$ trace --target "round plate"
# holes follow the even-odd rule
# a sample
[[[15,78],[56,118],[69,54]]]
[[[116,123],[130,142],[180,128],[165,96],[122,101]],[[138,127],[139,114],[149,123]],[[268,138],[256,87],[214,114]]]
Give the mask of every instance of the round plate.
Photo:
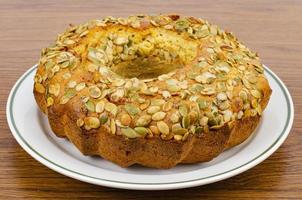
[[[172,169],[164,170],[147,168],[136,165],[128,168],[122,168],[110,162],[99,157],[84,156],[69,142],[65,139],[57,138],[51,130],[46,116],[40,112],[33,96],[33,79],[37,66],[35,65],[30,69],[20,78],[12,89],[7,102],[7,118],[9,126],[14,136],[20,145],[33,157],[44,165],[64,175],[83,181],[99,185],[118,188],[142,190],[160,190],[184,188],[207,184],[228,178],[243,172],[253,167],[263,161],[275,151],[282,144],[289,134],[293,121],[294,111],[292,99],[287,89],[280,79],[269,69],[265,66],[265,74],[268,79],[273,92],[268,105],[263,115],[262,120],[254,134],[246,141],[240,145],[224,152],[216,158],[209,162],[189,165],[178,165]]]

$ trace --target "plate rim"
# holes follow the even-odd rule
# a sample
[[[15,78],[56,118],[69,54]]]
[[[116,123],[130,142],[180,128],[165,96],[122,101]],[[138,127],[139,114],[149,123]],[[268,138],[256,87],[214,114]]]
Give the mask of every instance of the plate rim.
[[[267,66],[263,65],[265,70],[278,84],[284,94],[286,100],[288,112],[286,122],[284,127],[275,141],[263,152],[247,162],[241,165],[224,172],[209,176],[200,178],[183,181],[164,183],[138,183],[119,181],[90,176],[64,167],[59,164],[49,160],[32,147],[27,142],[22,136],[15,123],[12,111],[15,95],[19,87],[26,78],[39,66],[35,64],[22,75],[13,86],[8,97],[6,108],[7,121],[12,134],[22,148],[35,159],[42,164],[59,173],[75,179],[94,184],[104,186],[124,189],[145,190],[155,190],[178,189],[203,185],[226,179],[241,173],[255,166],[273,154],[283,143],[289,134],[294,120],[294,108],[292,98],[287,88],[280,78],[272,71]]]

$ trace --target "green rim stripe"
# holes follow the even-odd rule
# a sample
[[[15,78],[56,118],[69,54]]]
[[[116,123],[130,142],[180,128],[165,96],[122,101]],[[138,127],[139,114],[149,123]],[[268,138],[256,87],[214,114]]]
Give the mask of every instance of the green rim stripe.
[[[137,183],[129,182],[115,181],[106,179],[98,178],[80,173],[69,169],[62,166],[50,160],[49,160],[34,149],[32,148],[22,136],[19,131],[15,123],[13,115],[13,106],[15,98],[15,95],[18,90],[18,89],[21,84],[37,67],[34,67],[34,68],[27,72],[26,73],[19,82],[16,86],[12,94],[11,102],[7,102],[11,104],[10,105],[9,110],[12,123],[13,126],[16,132],[24,143],[30,149],[37,155],[41,158],[50,163],[62,169],[76,174],[82,176],[89,178],[103,181],[133,185],[160,185],[173,184],[191,182],[215,177],[231,172],[247,165],[260,157],[274,147],[274,145],[281,139],[284,134],[289,124],[289,122],[292,110],[291,110],[289,97],[288,97],[286,92],[282,85],[279,81],[269,70],[265,69],[265,71],[271,75],[279,85],[286,98],[287,106],[288,111],[287,118],[285,125],[281,133],[274,143],[269,147],[262,153],[251,160],[242,165],[227,171],[217,174],[206,177],[188,180],[186,181],[173,182],[159,183]]]

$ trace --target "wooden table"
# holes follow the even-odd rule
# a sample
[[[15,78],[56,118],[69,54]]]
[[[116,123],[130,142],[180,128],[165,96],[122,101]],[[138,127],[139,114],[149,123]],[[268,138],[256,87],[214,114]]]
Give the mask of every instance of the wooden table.
[[[239,199],[246,198],[261,199],[265,198],[278,199],[302,199],[302,78],[302,1],[263,1],[259,0],[241,1],[199,1],[195,0],[177,1],[162,1],[158,0],[148,1],[94,1],[66,0],[62,1],[16,0],[0,0],[0,126],[0,199],[27,197],[31,199],[36,198],[45,198],[56,199],[85,197],[86,198],[117,199],[123,198],[130,199],[198,199],[207,197],[217,199]],[[8,94],[15,81],[30,67],[38,61],[41,49],[51,43],[58,33],[62,32],[69,23],[78,24],[90,19],[101,18],[108,15],[117,16],[125,16],[137,13],[171,13],[173,12],[201,17],[226,29],[231,30],[248,46],[259,53],[264,63],[270,67],[287,85],[293,97],[296,111],[294,125],[289,137],[279,150],[262,163],[250,170],[227,180],[200,187],[163,192],[131,191],[107,188],[84,183],[61,175],[40,164],[27,154],[17,143],[11,134],[6,121],[5,107]]]

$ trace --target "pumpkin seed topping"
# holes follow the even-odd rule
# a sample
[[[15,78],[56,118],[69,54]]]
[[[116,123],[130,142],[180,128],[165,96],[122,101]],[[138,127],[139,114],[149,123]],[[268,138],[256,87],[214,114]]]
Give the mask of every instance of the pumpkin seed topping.
[[[183,136],[179,135],[175,135],[173,136],[176,141],[181,141]]]
[[[130,116],[127,114],[123,114],[121,117],[121,121],[122,125],[127,126],[129,126],[132,120]]]
[[[147,126],[151,121],[151,116],[149,115],[143,115],[140,117],[139,118],[136,122],[136,126]]]
[[[217,98],[218,100],[223,101],[227,100],[227,95],[225,93],[221,92],[217,94]]]
[[[151,106],[147,109],[147,113],[149,114],[153,114],[159,111],[160,111],[161,107],[160,109],[160,106]]]
[[[115,44],[118,45],[122,45],[128,43],[129,39],[128,41],[128,38],[124,37],[117,37],[114,41]]]
[[[179,123],[178,124],[174,124],[172,127],[172,133],[174,133],[176,135],[183,135],[188,132],[188,130],[184,128],[183,129]]]
[[[243,111],[239,111],[237,115],[237,118],[240,119],[242,118],[244,114]]]
[[[163,120],[165,118],[166,114],[165,112],[157,112],[152,115],[152,120],[156,121]]]
[[[141,137],[141,135],[131,128],[129,127],[125,128],[121,128],[121,130],[122,134],[126,136],[128,138],[136,138]]]
[[[76,123],[78,127],[82,127],[84,124],[84,120],[80,118],[79,118]]]
[[[77,84],[75,88],[76,91],[80,91],[86,87],[86,86],[85,82],[80,82],[82,83]]]
[[[169,131],[169,127],[164,121],[160,121],[156,123],[158,124],[157,125],[158,129],[162,134],[167,135],[169,134],[170,130]]]
[[[163,105],[162,110],[166,112],[172,109],[173,105],[173,103],[171,102],[167,102]]]
[[[250,91],[251,93],[254,97],[259,99],[260,97],[261,99],[261,93],[257,90],[252,90]]]
[[[114,119],[111,119],[110,122],[110,129],[112,134],[115,134],[116,132],[116,124]]]
[[[103,124],[110,129],[112,134],[121,134],[129,138],[160,136],[164,140],[174,139],[178,141],[186,141],[190,134],[200,134],[211,129],[218,129],[224,124],[247,117],[261,115],[262,109],[260,104],[263,94],[257,83],[263,75],[263,68],[256,53],[252,52],[238,41],[234,36],[203,20],[176,16],[160,16],[156,17],[142,16],[132,16],[127,19],[108,17],[103,20],[95,20],[84,25],[75,26],[59,36],[54,46],[49,47],[43,50],[39,64],[42,68],[34,77],[35,83],[34,87],[35,91],[45,95],[47,107],[57,104],[65,104],[78,94],[84,108],[88,109],[90,115],[99,117],[85,117],[78,119],[76,123],[78,127],[83,127],[88,130],[98,127]],[[164,73],[152,77],[143,77],[145,70],[147,75],[154,74],[150,66],[142,67],[143,74],[132,74],[132,68],[128,77],[118,70],[120,64],[127,64],[133,61],[146,62],[150,57],[153,62],[163,62],[163,66],[168,65],[167,70],[158,69]],[[97,40],[90,40],[94,30],[117,24],[121,24],[116,32],[106,32]],[[192,64],[190,71],[182,68],[168,72],[170,64],[180,63],[185,66]],[[148,33],[149,26],[153,28],[155,35],[146,34],[140,38],[133,29],[143,29]],[[166,32],[177,31],[179,41],[171,38]],[[92,41],[86,48],[81,46],[84,40]],[[79,70],[87,71],[87,75],[79,75]],[[191,39],[183,41],[182,36],[187,37]],[[161,29],[161,33],[157,34],[157,29]],[[187,41],[186,45],[181,44]],[[128,69],[124,69],[128,74]]]
[[[180,105],[179,108],[179,113],[182,114],[180,115],[184,117],[185,116],[188,114],[188,110],[186,106],[184,105]]]
[[[54,84],[50,84],[48,89],[49,93],[54,95],[57,96],[59,95],[60,91],[60,84],[56,83]]]
[[[175,112],[171,114],[170,119],[172,123],[176,123],[179,122],[180,117],[178,113],[179,112]]]
[[[171,96],[170,92],[166,91],[164,91],[163,90],[162,95],[165,99],[170,98],[171,98]]]
[[[96,86],[91,86],[88,88],[90,96],[93,98],[97,98],[101,96],[101,90]]]
[[[156,135],[159,135],[160,133],[160,132],[157,126],[152,125],[152,126],[149,127],[152,133]]]
[[[61,98],[60,100],[60,104],[66,104],[70,99],[76,95],[75,90],[71,89],[68,89],[65,93]]]
[[[104,101],[100,101],[96,103],[95,110],[97,113],[102,113],[104,111],[105,107],[105,102]]]
[[[146,128],[142,127],[135,127],[134,129],[137,133],[143,137],[147,135],[148,131]]]
[[[37,92],[42,94],[45,93],[45,89],[43,85],[39,83],[35,83],[35,89]]]
[[[47,107],[51,106],[52,104],[53,106],[54,101],[52,97],[48,97],[47,100]]]
[[[106,114],[102,114],[99,119],[100,120],[100,124],[104,124],[107,123],[108,119],[108,116]]]
[[[182,120],[182,125],[186,130],[188,128],[190,124],[190,120],[189,116],[184,116]]]
[[[105,104],[105,109],[108,113],[109,111],[113,116],[117,116],[116,115],[118,111],[118,108],[115,104],[108,102]]]
[[[140,109],[143,110],[144,110],[149,107],[150,103],[150,101],[148,100],[146,101],[140,105]]]
[[[165,100],[161,99],[152,99],[151,101],[151,105],[154,106],[162,106],[165,102]]]
[[[125,110],[131,115],[135,115],[139,113],[140,111],[137,107],[131,104],[126,104],[125,106]]]
[[[88,100],[85,104],[85,106],[89,111],[94,112],[95,112],[95,106],[93,102],[94,101]]]
[[[98,128],[100,125],[100,120],[96,117],[88,117],[84,118],[84,121],[85,125],[89,127],[90,128]]]

